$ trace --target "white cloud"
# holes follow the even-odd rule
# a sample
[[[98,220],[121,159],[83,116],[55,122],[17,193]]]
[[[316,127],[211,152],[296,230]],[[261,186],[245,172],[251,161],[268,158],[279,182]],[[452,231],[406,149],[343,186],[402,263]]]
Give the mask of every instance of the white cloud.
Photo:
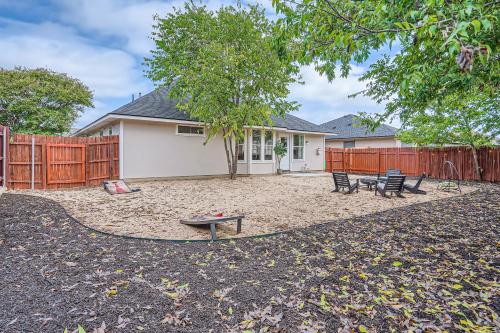
[[[291,92],[290,99],[297,101],[302,104],[300,111],[297,115],[316,123],[322,123],[349,113],[355,114],[361,111],[368,112],[381,112],[385,105],[378,104],[370,98],[361,95],[354,98],[347,97],[354,93],[364,90],[366,87],[366,83],[358,80],[365,70],[363,67],[353,65],[351,72],[347,78],[343,78],[337,73],[336,77],[332,82],[328,82],[327,76],[322,76],[315,70],[313,66],[304,66],[301,71],[305,85],[295,84],[291,87]]]
[[[185,1],[181,0],[166,1],[152,0],[135,1],[127,0],[75,0],[71,1],[59,0],[55,0],[62,8],[61,18],[65,23],[77,26],[78,28],[91,33],[97,33],[104,36],[123,38],[125,41],[125,48],[129,51],[145,57],[154,46],[150,38],[153,22],[153,16],[156,14],[163,16],[172,11],[173,7],[182,8]],[[210,9],[214,10],[218,8],[223,4],[227,4],[234,3],[234,0],[225,1],[221,0],[210,0],[202,2]],[[270,0],[263,1],[254,1],[261,4],[268,11],[272,9]],[[247,3],[255,3],[252,0]]]
[[[9,20],[1,20],[0,37],[0,65],[9,69],[16,66],[32,67],[42,67],[65,73],[79,79],[95,92],[96,98],[120,97],[127,96],[134,92],[147,90],[147,84],[143,77],[141,69],[132,56],[120,50],[95,45],[90,41],[79,36],[73,29],[54,23],[32,24]]]

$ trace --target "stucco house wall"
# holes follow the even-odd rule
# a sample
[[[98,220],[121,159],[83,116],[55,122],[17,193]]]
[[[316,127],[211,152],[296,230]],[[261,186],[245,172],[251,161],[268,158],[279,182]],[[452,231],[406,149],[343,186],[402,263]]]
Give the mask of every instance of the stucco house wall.
[[[176,135],[176,124],[149,123],[145,122],[124,121],[123,138],[123,177],[127,179],[142,178],[155,178],[185,176],[220,175],[228,173],[225,152],[223,146],[223,139],[219,136],[214,138],[204,146],[205,136],[194,136]]]
[[[355,139],[333,140],[326,140],[326,148],[343,148],[344,141],[355,141],[355,148],[381,148],[402,147],[401,141],[394,138],[370,138],[366,139],[356,138]]]
[[[224,175],[228,174],[227,163],[222,135],[215,136],[204,146],[205,136],[193,136],[177,134],[177,124],[149,121],[121,120],[96,129],[90,134],[93,136],[106,135],[110,132],[115,135],[121,135],[123,178],[128,179],[162,178],[173,177]],[[287,132],[273,130],[273,147],[279,135],[288,137],[289,147],[289,171],[320,171],[324,169],[324,135]],[[263,160],[255,161],[251,160],[251,154],[252,130],[248,129],[246,133],[244,146],[245,152],[245,161],[238,161],[238,173],[260,175],[276,173],[277,161],[274,154],[272,160],[268,161]],[[293,160],[293,134],[304,135],[304,160]],[[120,121],[123,125],[120,132]]]
[[[305,135],[305,160],[300,161],[292,160],[291,167],[291,171],[316,171],[324,169],[324,136],[314,135]]]

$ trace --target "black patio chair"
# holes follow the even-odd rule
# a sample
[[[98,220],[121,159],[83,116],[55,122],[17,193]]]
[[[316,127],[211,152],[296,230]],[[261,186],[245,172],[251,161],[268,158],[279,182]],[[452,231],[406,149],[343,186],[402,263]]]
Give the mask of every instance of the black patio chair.
[[[420,186],[423,179],[427,177],[426,176],[424,172],[418,179],[416,183],[415,184],[411,184],[405,183],[403,187],[403,189],[408,191],[414,194],[426,194],[426,191],[422,190],[419,189]]]
[[[387,169],[386,174],[385,176],[381,176],[379,173],[377,176],[377,180],[382,181],[380,182],[385,182],[389,176],[396,175],[401,175],[401,170],[399,169]]]
[[[348,192],[344,194],[351,194],[355,189],[357,194],[358,193],[359,185],[359,179],[358,179],[354,182],[349,181],[347,173],[343,172],[344,173],[338,172],[334,172],[332,173],[334,181],[335,187],[335,189],[331,192],[339,192],[342,188],[342,190],[346,188]]]
[[[398,197],[403,197],[401,193],[403,192],[403,186],[406,176],[402,175],[390,175],[392,176],[388,176],[386,181],[382,182],[378,181],[375,187],[375,194],[376,196],[378,191],[383,197],[387,197],[386,193],[389,192],[391,193],[391,197],[394,192]]]

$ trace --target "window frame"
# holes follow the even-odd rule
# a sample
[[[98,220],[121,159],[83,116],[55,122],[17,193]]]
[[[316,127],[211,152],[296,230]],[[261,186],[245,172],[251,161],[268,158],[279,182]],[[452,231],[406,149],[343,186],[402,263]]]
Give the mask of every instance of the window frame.
[[[205,133],[206,129],[204,126],[193,125],[177,124],[176,127],[176,135],[184,136],[201,137],[205,137]],[[204,131],[203,132],[202,134],[194,133],[180,133],[179,131],[179,127],[199,128],[200,128]]]
[[[275,163],[275,158],[274,149],[276,137],[276,132],[271,129],[251,129],[248,137],[249,139],[248,141],[251,146],[251,153],[252,157],[250,161],[253,163]],[[266,160],[264,155],[265,151],[265,134],[266,132],[270,132],[272,137],[272,157],[270,160]],[[254,146],[253,140],[254,134],[253,136],[254,131],[256,131],[260,133],[260,159],[253,159],[253,144]]]
[[[292,139],[292,160],[295,161],[305,161],[305,135],[303,134],[293,134]],[[302,148],[302,158],[295,158],[295,156],[294,152],[295,148]],[[295,136],[298,136],[303,138],[302,143],[302,145],[295,145]]]
[[[247,136],[247,132],[245,131],[243,142],[244,143],[238,143],[238,141],[235,143],[243,146],[242,152],[243,150],[243,158],[244,159],[240,160],[238,155],[237,159],[237,163],[246,163],[247,161],[247,157],[248,153],[247,148],[247,141],[248,143]]]
[[[272,130],[263,130],[262,141],[262,151],[263,149],[262,158],[263,158],[262,161],[266,162],[270,162],[274,161],[274,134]],[[270,159],[266,159],[266,153],[265,155],[266,150],[266,146],[269,146],[271,149],[271,157]],[[269,133],[271,134],[271,144],[269,145],[266,144],[266,134]]]
[[[251,133],[251,161],[253,162],[257,162],[262,161],[263,155],[263,145],[262,134],[262,130],[259,130],[253,129]],[[258,152],[259,150],[259,159],[254,159],[254,153],[253,155],[254,147],[254,134],[255,132],[259,132],[260,134],[259,147]]]

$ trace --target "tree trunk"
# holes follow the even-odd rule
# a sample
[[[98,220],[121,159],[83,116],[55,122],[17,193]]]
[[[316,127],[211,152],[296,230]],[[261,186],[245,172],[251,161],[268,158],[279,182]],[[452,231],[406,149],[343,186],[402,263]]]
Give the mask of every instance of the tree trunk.
[[[226,154],[228,168],[228,172],[231,178],[232,167],[230,153],[228,148],[228,144],[227,139],[225,136],[225,131],[223,131],[224,136],[223,141],[224,139],[224,146]]]
[[[237,175],[238,159],[239,150],[239,146],[236,139],[235,142],[235,146],[234,153],[232,161],[232,166],[231,179],[236,179]]]
[[[471,145],[472,149],[474,164],[475,169],[476,173],[476,178],[480,181],[482,181],[482,171],[480,166],[479,163],[477,151],[478,150],[474,147],[476,146]]]
[[[237,162],[239,147],[236,140],[229,139],[225,136],[226,132],[227,131],[223,130],[224,138],[224,144],[226,155],[228,168],[229,178],[233,180],[236,179],[237,171]],[[233,151],[233,140],[235,144],[235,148]]]

